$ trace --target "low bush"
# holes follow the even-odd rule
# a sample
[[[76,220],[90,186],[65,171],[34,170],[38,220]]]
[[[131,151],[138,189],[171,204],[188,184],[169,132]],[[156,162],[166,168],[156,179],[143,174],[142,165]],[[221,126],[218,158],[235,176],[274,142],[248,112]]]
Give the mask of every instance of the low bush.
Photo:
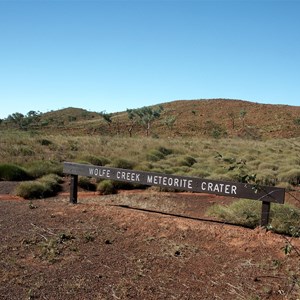
[[[85,190],[92,191],[96,191],[96,189],[97,187],[95,183],[91,182],[91,179],[87,177],[79,177],[78,182],[78,186]]]
[[[159,146],[157,150],[166,156],[172,154],[173,152],[173,150],[171,149],[166,148],[162,146]]]
[[[208,215],[214,216],[222,220],[230,223],[242,225],[248,227],[253,228],[259,225],[260,219],[260,210],[261,203],[257,201],[249,200],[240,200],[234,202],[227,206],[219,205],[215,205],[208,209]]]
[[[32,178],[39,178],[48,174],[56,174],[62,176],[63,174],[63,167],[61,163],[52,161],[44,160],[40,161],[33,161],[26,165],[26,168],[28,172]]]
[[[0,164],[0,180],[13,181],[22,181],[31,179],[31,177],[25,169],[16,165],[12,164]]]
[[[110,163],[110,160],[106,158],[102,157],[98,157],[93,155],[86,155],[82,157],[81,160],[85,161],[94,165],[100,166],[104,166]]]
[[[216,217],[221,220],[226,222],[240,225],[251,228],[254,228],[260,225],[261,215],[261,202],[259,201],[241,199],[227,206],[217,205],[212,206],[207,212],[208,215]],[[290,235],[300,237],[300,210],[288,204],[281,205],[272,203],[271,205],[270,218],[270,222],[267,228],[274,232],[282,234]]]
[[[112,194],[116,194],[117,192],[117,190],[114,184],[111,180],[102,180],[97,186],[97,191],[102,194],[105,195]]]
[[[123,159],[118,159],[120,158],[113,160],[112,164],[111,165],[112,167],[126,169],[133,169],[135,165],[135,163],[131,161]]]
[[[159,150],[153,149],[154,150],[150,150],[147,154],[146,157],[148,161],[155,162],[165,158],[165,155],[161,152]]]
[[[167,156],[173,153],[173,150],[167,148],[162,146],[160,146],[155,149],[149,150],[149,151],[146,156],[146,159],[149,161],[155,162],[163,159]]]
[[[44,146],[48,146],[52,144],[52,141],[51,141],[47,139],[42,138],[42,139],[37,140],[40,144]]]
[[[185,166],[190,167],[196,163],[197,162],[196,159],[190,156],[186,156],[182,158],[179,161],[179,165],[181,166]]]
[[[300,209],[296,208],[291,205],[287,204],[283,205],[276,204],[272,204],[271,207],[271,213],[270,217],[271,221],[270,225],[270,229],[273,230],[278,233],[291,235],[292,236],[299,237],[300,235]]]
[[[49,174],[40,178],[39,181],[40,182],[44,184],[45,184],[46,188],[49,192],[50,196],[54,195],[61,190],[61,186],[60,185],[63,181],[61,177],[56,174]],[[47,194],[46,196],[48,196]]]
[[[45,184],[42,183],[38,181],[26,181],[28,182],[23,182],[18,185],[16,192],[17,195],[24,198],[25,199],[39,199],[43,198],[46,192],[46,189]]]
[[[16,192],[17,195],[24,198],[25,199],[40,199],[48,197],[54,196],[59,192],[61,188],[60,184],[62,180],[60,176],[53,174],[48,175],[44,176],[38,180],[32,181],[28,181],[20,183],[17,187]]]
[[[278,187],[286,189],[286,191],[291,191],[293,190],[293,186],[290,184],[286,182],[278,182],[276,185],[276,187]]]
[[[288,171],[284,172],[279,176],[280,181],[285,182],[287,182],[293,185],[295,185],[300,184],[300,169],[296,168]]]

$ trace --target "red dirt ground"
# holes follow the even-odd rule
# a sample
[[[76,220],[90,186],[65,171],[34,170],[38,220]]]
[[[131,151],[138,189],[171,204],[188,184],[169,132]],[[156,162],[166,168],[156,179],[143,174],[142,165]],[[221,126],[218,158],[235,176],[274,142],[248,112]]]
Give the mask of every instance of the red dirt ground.
[[[215,202],[230,203],[233,199],[202,194],[172,193],[160,193],[148,190],[137,193],[125,192],[116,195],[100,196],[94,193],[79,193],[79,203],[75,205],[69,203],[67,193],[54,198],[30,201],[10,195],[13,183],[0,182],[0,283],[0,299],[108,299],[247,299],[300,299],[300,240],[275,234],[260,228],[253,230],[217,222],[205,215],[206,209]],[[286,255],[284,250],[290,250]]]

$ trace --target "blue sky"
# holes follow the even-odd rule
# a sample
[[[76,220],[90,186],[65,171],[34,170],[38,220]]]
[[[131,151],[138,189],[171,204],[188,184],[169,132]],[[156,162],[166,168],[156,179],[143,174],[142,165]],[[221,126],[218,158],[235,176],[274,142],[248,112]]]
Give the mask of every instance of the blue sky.
[[[238,1],[222,0],[217,1],[161,0],[120,1],[36,0],[0,0],[0,118],[4,118],[15,112],[26,113],[31,110],[45,112],[72,106],[94,111],[114,112],[181,99],[225,98],[240,99],[263,103],[300,105],[300,1],[242,0]]]

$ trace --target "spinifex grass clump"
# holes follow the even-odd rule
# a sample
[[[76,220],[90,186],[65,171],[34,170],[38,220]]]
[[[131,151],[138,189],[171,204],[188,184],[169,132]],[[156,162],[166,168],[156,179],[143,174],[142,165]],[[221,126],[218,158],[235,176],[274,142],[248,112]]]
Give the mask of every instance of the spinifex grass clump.
[[[154,149],[151,149],[146,155],[146,159],[149,161],[156,162],[163,159],[167,156],[173,153],[173,150],[162,146],[160,146]]]
[[[21,181],[28,180],[31,178],[30,176],[26,170],[16,165],[12,164],[0,164],[0,180],[13,181]]]
[[[215,205],[210,208],[207,213],[211,216],[214,216],[223,221],[230,223],[237,224],[248,227],[253,228],[259,225],[260,219],[260,214],[261,208],[260,210],[261,203],[257,201],[249,200],[240,200],[234,202],[227,206],[219,205]]]
[[[41,161],[37,160],[39,161],[33,161],[27,164],[26,168],[28,172],[32,178],[39,178],[43,176],[48,174],[52,174],[63,175],[63,168],[61,163],[53,161],[45,160]]]
[[[254,228],[260,225],[261,215],[261,202],[252,200],[241,199],[227,206],[219,205],[215,205],[210,208],[207,213],[208,215],[216,217],[222,221],[234,224],[245,226],[250,228]],[[280,205],[272,203],[271,206],[270,218],[270,222],[267,228],[277,233],[285,234],[300,237],[300,210],[296,208],[289,204]]]
[[[80,178],[79,176],[78,182],[78,186],[85,190],[90,191],[96,191],[96,187],[97,187],[95,183],[91,181],[91,179],[87,177],[83,176],[81,176]]]
[[[293,168],[287,171],[280,174],[280,178],[282,182],[287,182],[293,185],[295,185],[300,184],[300,167],[296,168]]]
[[[94,165],[100,166],[104,166],[108,164],[109,162],[110,164],[110,160],[104,157],[100,157],[99,155],[99,157],[94,155],[85,155],[80,159],[83,161],[85,161]]]
[[[25,199],[39,199],[54,196],[59,192],[60,188],[60,184],[62,180],[60,176],[53,174],[49,174],[51,175],[46,175],[35,181],[29,181],[23,182],[19,184],[16,190],[16,194],[21,197]]]
[[[98,184],[97,189],[98,192],[104,195],[112,194],[116,194],[117,192],[117,188],[115,186],[113,181],[109,180],[103,180]]]
[[[120,158],[116,158],[118,159],[114,159],[110,166],[112,167],[124,169],[130,169],[130,170],[134,168],[136,164],[135,162],[128,160]]]

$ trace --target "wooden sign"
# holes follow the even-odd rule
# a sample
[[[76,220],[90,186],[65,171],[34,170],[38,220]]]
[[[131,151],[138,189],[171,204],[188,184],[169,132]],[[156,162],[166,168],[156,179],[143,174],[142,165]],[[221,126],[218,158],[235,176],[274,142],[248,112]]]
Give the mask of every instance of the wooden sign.
[[[183,191],[213,194],[232,197],[249,199],[283,204],[285,195],[285,189],[276,187],[251,185],[246,183],[223,181],[211,180],[203,179],[195,177],[181,176],[150,172],[131,170],[83,164],[65,162],[63,170],[64,173],[69,174],[93,177],[101,179],[107,179],[151,186],[158,186]]]

